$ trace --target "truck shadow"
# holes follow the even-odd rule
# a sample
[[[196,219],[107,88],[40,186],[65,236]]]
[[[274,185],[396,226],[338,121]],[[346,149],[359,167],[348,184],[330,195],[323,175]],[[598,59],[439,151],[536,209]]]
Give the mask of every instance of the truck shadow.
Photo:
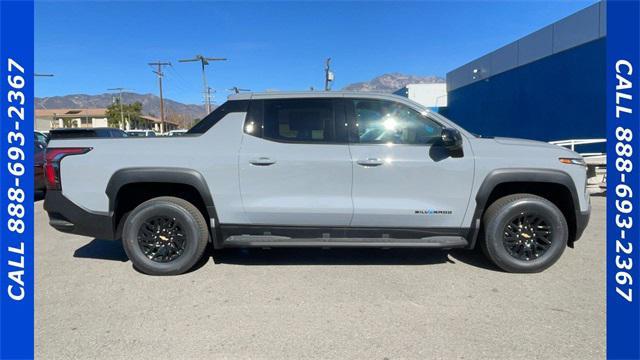
[[[284,265],[343,265],[347,266],[362,265],[431,265],[448,263],[452,264],[461,263],[484,269],[495,271],[502,271],[491,263],[478,251],[461,250],[415,249],[402,248],[392,249],[364,248],[335,248],[331,249],[311,248],[285,248],[263,249],[256,248],[248,249],[225,249],[213,251],[209,246],[203,257],[190,272],[205,266],[212,260],[216,264],[229,264],[251,266]],[[79,258],[127,262],[128,258],[120,241],[95,239],[75,250],[74,257]]]
[[[73,257],[80,258],[96,259],[127,262],[128,258],[122,246],[121,241],[94,239],[92,241],[75,250]]]
[[[366,248],[362,249],[352,248],[335,248],[326,250],[317,248],[297,248],[257,249],[228,249],[220,250],[210,253],[214,263],[218,263],[242,265],[431,265],[448,263],[453,264],[459,262],[485,269],[500,271],[481,254],[476,251],[459,250],[415,249],[400,248],[396,249],[388,249]]]
[[[331,249],[311,248],[283,248],[265,249],[253,248],[251,249],[229,249],[217,250],[209,254],[215,263],[243,265],[422,265],[439,264],[449,262],[447,252],[436,250],[428,251],[424,249],[387,249],[389,250],[370,248],[335,248]]]

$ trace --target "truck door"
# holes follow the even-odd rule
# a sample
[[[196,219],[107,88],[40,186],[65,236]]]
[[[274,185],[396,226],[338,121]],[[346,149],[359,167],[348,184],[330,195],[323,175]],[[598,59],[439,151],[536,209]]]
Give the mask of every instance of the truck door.
[[[464,143],[464,156],[454,158],[438,144],[443,126],[433,119],[409,106],[398,102],[373,99],[345,99],[347,115],[351,124],[351,141],[350,148],[353,160],[353,192],[354,214],[351,227],[364,227],[424,228],[439,227],[460,227],[467,207],[473,181],[474,161],[468,143]]]
[[[351,220],[353,209],[351,197],[352,172],[344,110],[340,100],[328,98],[276,99],[252,100],[246,122],[239,156],[240,190],[245,213],[251,224],[294,226],[347,226]]]

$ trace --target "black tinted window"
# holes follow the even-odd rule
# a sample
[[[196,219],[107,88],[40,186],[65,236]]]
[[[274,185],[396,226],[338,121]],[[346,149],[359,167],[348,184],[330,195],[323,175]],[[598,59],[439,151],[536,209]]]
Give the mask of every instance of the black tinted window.
[[[96,131],[92,130],[62,130],[58,131],[52,130],[50,134],[51,139],[61,139],[76,138],[97,137]]]
[[[247,134],[258,137],[263,137],[263,125],[262,127],[264,100],[254,100],[250,102],[250,103],[244,126],[244,132]]]
[[[263,133],[265,138],[281,141],[294,142],[334,142],[334,125],[333,102],[331,99],[288,99],[284,100],[264,100]]]

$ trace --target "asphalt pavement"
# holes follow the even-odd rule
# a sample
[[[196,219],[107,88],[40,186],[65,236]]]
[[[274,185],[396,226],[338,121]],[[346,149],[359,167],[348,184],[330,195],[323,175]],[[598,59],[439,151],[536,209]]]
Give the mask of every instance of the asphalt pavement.
[[[63,234],[50,227],[41,201],[37,202],[35,215],[36,237],[35,351],[38,358],[201,359],[402,359],[461,358],[519,359],[530,358],[555,359],[597,359],[605,357],[605,198],[594,196],[591,222],[574,249],[567,249],[557,264],[541,274],[507,274],[488,263],[479,252],[402,249],[294,249],[250,250],[232,249],[216,252],[191,273],[173,277],[154,277],[141,274],[132,267],[119,242]]]

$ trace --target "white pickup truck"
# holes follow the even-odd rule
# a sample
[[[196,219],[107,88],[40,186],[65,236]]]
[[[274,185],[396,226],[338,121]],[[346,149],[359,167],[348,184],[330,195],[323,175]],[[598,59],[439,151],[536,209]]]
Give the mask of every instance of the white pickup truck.
[[[479,245],[496,265],[509,272],[537,272],[551,266],[581,235],[589,219],[590,205],[586,187],[586,170],[583,158],[570,150],[541,142],[504,138],[483,138],[469,133],[451,121],[407,99],[393,95],[344,92],[311,92],[303,93],[246,93],[235,95],[181,137],[52,140],[47,151],[45,170],[48,188],[45,203],[51,226],[61,231],[106,239],[122,239],[124,249],[137,269],[149,274],[178,274],[189,270],[203,255],[209,242],[215,250],[228,247],[388,247],[473,248]]]

